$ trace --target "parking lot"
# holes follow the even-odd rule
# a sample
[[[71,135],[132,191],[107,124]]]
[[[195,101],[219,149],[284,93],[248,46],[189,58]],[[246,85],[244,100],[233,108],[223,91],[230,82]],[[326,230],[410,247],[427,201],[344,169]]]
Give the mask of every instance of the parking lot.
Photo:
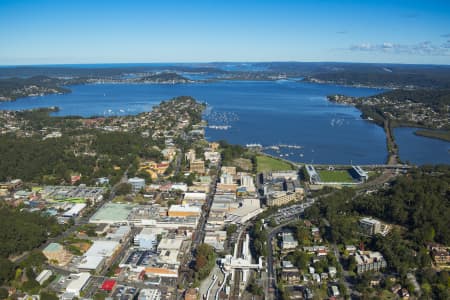
[[[314,203],[314,199],[311,198],[302,203],[296,204],[286,207],[280,208],[275,215],[272,216],[272,219],[277,223],[275,224],[280,224],[286,221],[290,220],[294,217],[296,217],[304,212],[304,208],[305,209],[310,206]]]

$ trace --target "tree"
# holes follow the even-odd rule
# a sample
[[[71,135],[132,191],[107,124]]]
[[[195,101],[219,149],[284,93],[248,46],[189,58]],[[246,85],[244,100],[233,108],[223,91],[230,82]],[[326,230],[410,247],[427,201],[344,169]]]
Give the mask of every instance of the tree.
[[[117,186],[116,190],[116,194],[119,195],[125,195],[130,194],[132,189],[131,184],[125,183],[121,183]]]
[[[8,290],[7,290],[4,288],[0,288],[0,299],[7,299],[7,298],[9,294],[8,295]]]
[[[15,274],[15,267],[13,263],[9,260],[5,258],[1,257],[0,258],[0,284],[2,284],[12,279],[14,279],[13,278]]]
[[[59,299],[58,296],[53,293],[43,291],[43,292],[40,293],[41,300],[57,300]]]

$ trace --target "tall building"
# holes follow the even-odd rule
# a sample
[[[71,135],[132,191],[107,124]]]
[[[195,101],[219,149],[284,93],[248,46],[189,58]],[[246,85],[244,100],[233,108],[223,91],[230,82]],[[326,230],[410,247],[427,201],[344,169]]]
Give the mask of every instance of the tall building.
[[[359,222],[361,232],[364,234],[369,235],[373,235],[377,234],[381,232],[381,222],[375,219],[369,218],[361,218]]]

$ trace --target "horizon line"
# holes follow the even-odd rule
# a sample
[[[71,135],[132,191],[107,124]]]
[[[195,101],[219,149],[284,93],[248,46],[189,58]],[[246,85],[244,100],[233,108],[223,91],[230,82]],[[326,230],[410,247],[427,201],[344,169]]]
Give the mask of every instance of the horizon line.
[[[393,62],[383,62],[341,61],[312,61],[290,60],[272,60],[250,61],[252,60],[244,61],[246,60],[238,61],[232,60],[228,61],[224,60],[225,61],[195,61],[191,62],[187,61],[173,62],[168,61],[166,62],[95,62],[87,63],[89,62],[71,63],[58,63],[14,64],[0,64],[0,68],[19,67],[43,67],[50,66],[54,67],[63,66],[95,65],[148,65],[152,64],[154,65],[161,64],[159,65],[182,64],[218,64],[237,63],[242,64],[251,63],[255,64],[262,63],[295,63],[314,64],[327,63],[356,64],[379,65],[406,65],[415,66],[413,65],[422,66],[441,66],[450,67],[450,61],[448,64],[426,63],[415,63]]]

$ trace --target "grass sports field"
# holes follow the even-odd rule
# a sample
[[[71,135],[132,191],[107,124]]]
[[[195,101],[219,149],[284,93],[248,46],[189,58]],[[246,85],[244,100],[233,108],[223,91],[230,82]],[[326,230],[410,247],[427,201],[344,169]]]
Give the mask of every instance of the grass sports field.
[[[261,155],[257,155],[256,157],[257,165],[257,172],[275,171],[288,170],[293,170],[293,169],[292,165],[284,161],[270,157]]]
[[[324,182],[354,182],[354,180],[350,174],[348,170],[318,170],[319,175],[323,183]]]

